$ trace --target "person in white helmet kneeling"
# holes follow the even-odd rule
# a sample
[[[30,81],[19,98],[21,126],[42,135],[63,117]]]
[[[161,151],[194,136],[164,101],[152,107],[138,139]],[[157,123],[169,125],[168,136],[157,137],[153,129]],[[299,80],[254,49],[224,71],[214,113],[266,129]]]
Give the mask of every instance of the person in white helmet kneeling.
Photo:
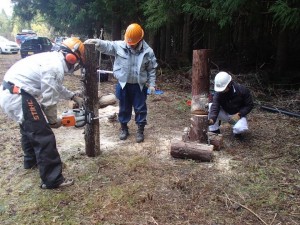
[[[248,125],[246,115],[250,113],[254,106],[252,97],[249,89],[244,86],[232,80],[232,77],[226,72],[220,72],[215,76],[214,83],[214,88],[215,92],[212,103],[209,104],[209,113],[208,117],[209,121],[209,131],[215,133],[220,134],[220,121],[229,122],[232,126],[234,136],[240,137],[242,133],[246,132],[248,129]]]

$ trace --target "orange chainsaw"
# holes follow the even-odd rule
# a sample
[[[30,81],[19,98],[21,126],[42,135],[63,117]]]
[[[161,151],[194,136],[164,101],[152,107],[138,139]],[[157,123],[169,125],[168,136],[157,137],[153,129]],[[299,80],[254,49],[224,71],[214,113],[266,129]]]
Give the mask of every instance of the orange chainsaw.
[[[90,112],[83,108],[77,108],[75,109],[70,109],[62,113],[62,117],[61,122],[63,126],[68,127],[74,126],[75,127],[82,127],[86,125],[87,124],[91,124],[93,119],[94,119],[94,114],[91,112]]]

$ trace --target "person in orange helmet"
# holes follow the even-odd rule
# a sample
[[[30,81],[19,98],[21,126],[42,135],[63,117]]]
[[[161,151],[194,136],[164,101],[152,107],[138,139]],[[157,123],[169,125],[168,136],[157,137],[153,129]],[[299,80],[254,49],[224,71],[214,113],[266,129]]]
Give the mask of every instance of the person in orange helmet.
[[[135,115],[135,121],[137,125],[136,142],[139,143],[144,141],[144,128],[147,123],[147,107],[146,103],[148,86],[150,94],[155,92],[156,70],[158,64],[157,64],[155,55],[152,48],[144,41],[144,31],[140,25],[136,23],[133,23],[128,26],[125,33],[124,40],[116,41],[106,41],[98,39],[88,39],[83,43],[95,44],[97,50],[104,54],[111,55],[115,57],[113,68],[114,77],[119,81],[116,87],[116,95],[119,100],[119,113],[118,117],[121,125],[121,130],[119,136],[120,140],[126,140],[129,134],[127,123],[131,120],[132,108],[134,109]]]

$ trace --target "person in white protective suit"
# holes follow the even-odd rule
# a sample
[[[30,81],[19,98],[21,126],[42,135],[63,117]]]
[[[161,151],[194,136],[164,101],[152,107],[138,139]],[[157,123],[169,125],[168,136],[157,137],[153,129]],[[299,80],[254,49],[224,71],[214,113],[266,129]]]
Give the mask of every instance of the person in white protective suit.
[[[248,130],[248,124],[246,119],[246,115],[251,112],[254,106],[251,94],[249,90],[244,86],[233,81],[231,76],[226,72],[220,72],[215,76],[214,83],[214,87],[215,93],[213,98],[213,102],[209,104],[209,113],[208,117],[209,121],[209,131],[219,134],[220,132],[219,125],[220,120],[222,121],[229,122],[233,127],[233,134],[237,137],[241,137],[241,134]]]
[[[60,50],[56,52],[49,52],[36,54],[23,59],[15,63],[6,73],[2,84],[0,87],[0,105],[4,112],[12,119],[19,123],[20,127],[22,149],[24,153],[24,168],[27,169],[38,167],[40,175],[42,181],[41,188],[48,189],[70,186],[74,183],[74,179],[66,179],[62,174],[62,163],[56,146],[56,142],[54,134],[51,128],[59,128],[61,125],[61,121],[57,116],[57,104],[60,98],[73,100],[80,108],[83,104],[84,100],[63,86],[64,73],[69,73],[83,66],[84,62],[84,45],[78,38],[68,38],[63,42]]]

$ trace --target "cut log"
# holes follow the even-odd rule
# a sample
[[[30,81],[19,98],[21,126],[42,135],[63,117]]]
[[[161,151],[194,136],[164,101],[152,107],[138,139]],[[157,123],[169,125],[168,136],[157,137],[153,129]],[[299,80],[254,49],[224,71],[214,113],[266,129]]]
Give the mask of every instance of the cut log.
[[[188,141],[194,141],[202,143],[207,143],[208,138],[207,137],[208,122],[208,118],[207,115],[192,115],[191,119],[191,123],[188,135]],[[183,141],[185,141],[184,139]]]
[[[210,144],[214,146],[214,150],[217,151],[218,151],[222,148],[223,144],[223,136],[220,134],[216,134],[212,132],[208,132],[207,134],[208,134],[209,145]]]
[[[208,162],[212,161],[213,157],[213,145],[204,144],[198,143],[184,142],[180,140],[172,140],[171,143],[171,153],[170,151],[171,156],[175,158],[188,159],[198,160],[204,162]]]
[[[99,107],[102,108],[103,108],[109,105],[114,105],[117,101],[116,96],[113,94],[108,94],[110,95],[101,96],[99,99]]]

